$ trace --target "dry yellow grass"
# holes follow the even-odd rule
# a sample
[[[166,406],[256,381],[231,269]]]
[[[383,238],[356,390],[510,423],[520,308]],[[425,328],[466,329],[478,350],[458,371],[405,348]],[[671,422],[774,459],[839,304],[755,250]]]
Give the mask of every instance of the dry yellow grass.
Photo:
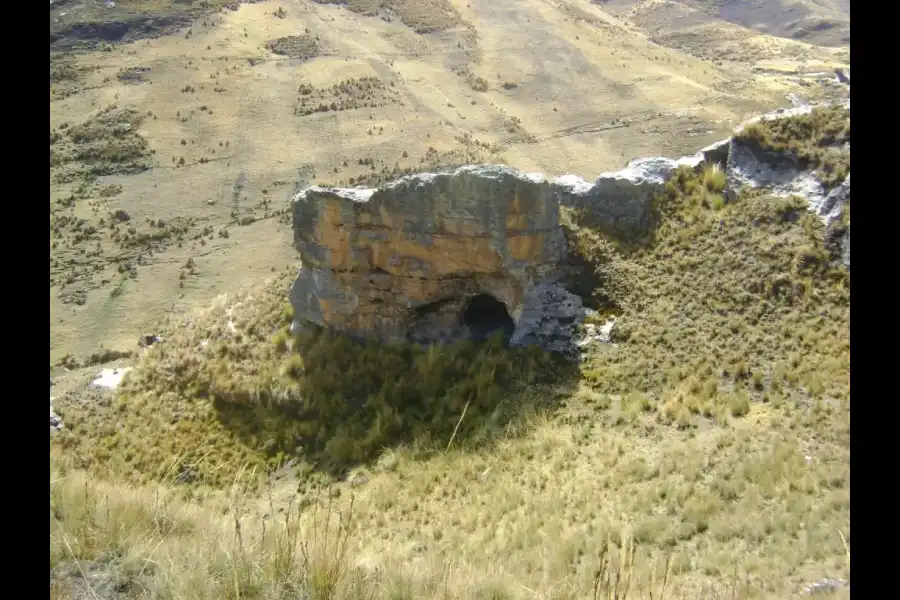
[[[54,458],[51,470],[51,597],[65,598],[90,586],[100,597],[181,598],[293,598],[304,589],[321,599],[404,598],[480,599],[485,598],[592,598],[625,597],[714,598],[784,598],[786,593],[777,579],[798,555],[751,551],[771,527],[792,539],[790,524],[762,515],[724,513],[722,496],[700,492],[706,460],[695,458],[709,443],[663,445],[666,469],[684,473],[681,486],[671,487],[673,474],[653,475],[623,435],[607,438],[608,447],[595,442],[591,464],[566,478],[558,461],[579,453],[570,429],[546,421],[537,426],[529,443],[508,446],[498,455],[442,453],[424,461],[405,451],[385,455],[381,471],[354,501],[348,488],[333,501],[283,497],[271,490],[258,501],[234,488],[230,494],[196,492],[164,486],[138,487],[98,480]],[[665,490],[675,498],[691,527],[708,520],[714,551],[677,545],[659,549],[653,539],[668,527],[666,515],[617,513],[637,503],[619,500],[634,494],[645,500]],[[799,505],[795,517],[807,527],[793,552],[835,555],[828,576],[847,575],[850,560],[841,541],[847,530],[828,530],[834,524],[825,507],[807,514]],[[752,448],[754,476],[737,469],[736,486],[751,476],[757,483],[784,481],[786,470],[802,471],[792,448],[759,449],[743,434],[730,432],[715,445],[736,455]],[[531,469],[537,476],[522,480],[522,450],[535,452]],[[820,578],[821,570],[806,569],[802,576]],[[404,494],[396,494],[398,481],[411,488]],[[407,522],[413,510],[423,525]],[[845,590],[824,597],[849,598]],[[431,494],[414,486],[431,486]],[[721,542],[731,538],[732,549]]]

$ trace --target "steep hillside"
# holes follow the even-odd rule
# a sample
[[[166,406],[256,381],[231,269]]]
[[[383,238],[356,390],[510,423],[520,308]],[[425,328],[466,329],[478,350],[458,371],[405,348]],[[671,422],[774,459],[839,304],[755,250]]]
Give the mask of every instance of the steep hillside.
[[[725,190],[736,163],[729,157],[727,172],[715,163],[677,169],[656,198],[657,226],[645,240],[612,239],[593,227],[589,214],[564,212],[571,252],[587,267],[585,299],[598,309],[587,328],[616,318],[608,342],[590,342],[578,364],[529,348],[514,350],[465,342],[439,348],[352,342],[319,330],[292,339],[286,329],[293,316],[285,301],[292,273],[218,303],[203,313],[174,317],[115,392],[71,387],[53,401],[65,428],[54,434],[55,468],[76,470],[54,483],[52,529],[54,585],[71,590],[78,565],[89,564],[100,579],[128,588],[220,598],[236,576],[256,597],[279,598],[287,585],[315,589],[318,570],[302,555],[284,554],[302,539],[321,540],[308,527],[325,489],[337,508],[355,514],[337,568],[340,590],[315,597],[396,597],[398,585],[405,597],[584,597],[626,575],[637,593],[666,587],[680,597],[785,597],[818,583],[841,598],[849,575],[849,274],[829,240],[831,227],[849,227],[849,196],[823,221],[802,198],[746,187],[734,197]],[[836,169],[850,166],[840,142],[850,141],[847,109],[832,108],[747,126],[732,145],[756,147],[770,159],[822,178],[833,191]],[[164,505],[172,535],[148,531],[159,510],[146,503],[147,492],[126,487],[161,480],[182,490],[180,503]],[[211,539],[235,523],[199,520],[196,507],[217,507],[246,527],[226,555]],[[135,568],[155,545],[166,545],[170,562],[150,571]],[[120,484],[83,490],[79,478],[84,469]],[[121,524],[129,532],[115,556],[104,551]],[[222,494],[233,481],[249,487],[229,501]],[[293,515],[284,523],[265,528],[266,514]],[[75,563],[62,539],[110,541],[79,541]],[[198,568],[211,570],[203,581],[187,575]],[[107,500],[85,503],[83,493]]]
[[[804,103],[848,98],[850,81],[834,74],[849,67],[849,3],[842,0],[755,1],[659,0],[52,0],[50,7],[50,598],[478,599],[642,597],[783,598],[813,592],[849,598],[849,285],[850,185],[849,112],[840,105],[809,112]],[[554,185],[593,204],[564,203],[550,239],[567,247],[566,287],[592,310],[566,324],[577,333],[578,360],[492,340],[431,347],[350,340],[318,327],[294,331],[289,291],[300,266],[289,202],[307,186],[342,186],[348,198],[407,175],[473,164],[507,165],[481,170]],[[640,228],[608,227],[617,186],[639,188]],[[794,104],[793,116],[750,123],[727,144],[678,162],[640,157],[682,157],[733,134],[749,117]],[[340,218],[321,237],[341,250]],[[516,229],[524,204],[519,201],[504,226]],[[316,277],[305,293],[315,309]],[[604,181],[613,192],[591,196]]]

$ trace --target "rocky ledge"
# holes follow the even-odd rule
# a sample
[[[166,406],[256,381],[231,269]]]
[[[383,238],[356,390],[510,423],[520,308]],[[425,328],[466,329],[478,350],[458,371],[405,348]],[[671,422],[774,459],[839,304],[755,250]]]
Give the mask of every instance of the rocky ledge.
[[[694,167],[711,161],[725,166],[729,189],[765,187],[780,195],[801,194],[810,199],[810,206],[830,227],[849,198],[849,179],[831,191],[823,188],[810,173],[781,158],[763,155],[730,138],[679,160],[655,157],[632,161],[622,171],[602,174],[592,183],[570,174],[554,179],[497,165],[465,166],[449,172],[412,174],[376,189],[308,187],[291,199],[295,245],[303,263],[289,297],[295,311],[294,331],[314,323],[358,338],[374,337],[384,342],[446,342],[464,338],[483,338],[499,331],[510,345],[538,344],[552,351],[569,351],[577,346],[575,330],[586,314],[579,297],[566,291],[560,282],[565,271],[566,248],[560,221],[560,205],[588,212],[595,227],[616,235],[638,235],[650,226],[652,201],[674,170],[683,165]],[[849,228],[840,231],[846,263],[849,268]],[[796,109],[762,117],[792,116]]]

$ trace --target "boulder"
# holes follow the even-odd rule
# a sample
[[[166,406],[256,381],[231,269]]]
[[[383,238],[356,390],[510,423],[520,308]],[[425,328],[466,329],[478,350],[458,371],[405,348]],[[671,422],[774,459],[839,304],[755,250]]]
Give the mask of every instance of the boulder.
[[[527,174],[502,166],[466,166],[451,172],[414,174],[376,189],[307,188],[292,199],[294,242],[303,263],[289,297],[295,311],[295,329],[311,323],[361,338],[373,336],[385,342],[408,341],[424,342],[451,341],[464,337],[484,337],[499,330],[507,340],[531,338],[517,330],[519,323],[532,328],[545,285],[559,280],[563,274],[565,243],[560,223],[556,189],[540,175]]]

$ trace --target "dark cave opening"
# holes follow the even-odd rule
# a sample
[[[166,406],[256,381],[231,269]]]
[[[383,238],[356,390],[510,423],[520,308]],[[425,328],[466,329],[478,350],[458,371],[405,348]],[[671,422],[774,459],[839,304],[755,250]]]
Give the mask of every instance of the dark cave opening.
[[[482,341],[486,340],[501,330],[504,345],[507,345],[513,333],[515,325],[504,304],[489,294],[479,294],[469,300],[463,313],[463,324],[468,328],[471,339]]]

